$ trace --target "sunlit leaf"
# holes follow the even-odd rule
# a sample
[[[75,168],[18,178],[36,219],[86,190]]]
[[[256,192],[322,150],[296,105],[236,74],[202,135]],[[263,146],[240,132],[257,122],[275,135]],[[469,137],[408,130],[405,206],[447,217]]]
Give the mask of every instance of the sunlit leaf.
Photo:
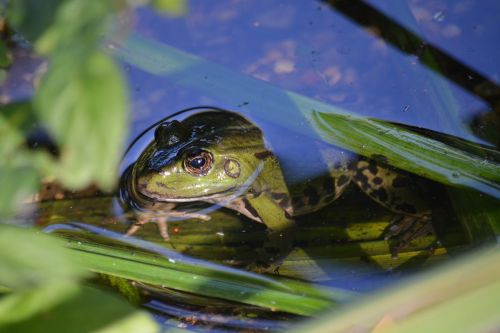
[[[81,278],[89,274],[72,261],[70,254],[62,245],[62,241],[50,237],[32,229],[24,229],[0,224],[0,285],[9,288],[10,293],[0,298],[0,325],[19,321],[29,317],[34,314],[43,311],[68,298],[78,289],[76,282]]]
[[[497,247],[481,251],[468,256],[435,270],[414,278],[389,289],[382,290],[376,294],[368,296],[335,313],[329,313],[307,325],[300,326],[293,332],[308,332],[312,333],[357,331],[370,332],[471,332],[487,332],[494,331],[500,326],[500,316],[498,316],[498,301],[500,297],[500,285],[499,281],[500,269],[497,263],[500,258],[500,252]]]
[[[72,53],[73,59],[75,65],[86,56],[87,52],[92,53],[97,47],[102,35],[106,30],[113,12],[113,1],[108,1],[65,0],[57,9],[56,15],[52,19],[52,23],[48,29],[39,38],[35,43],[39,52],[43,54],[54,54],[52,53],[67,54]],[[36,13],[29,13],[35,15]]]
[[[153,6],[160,11],[161,11],[173,16],[179,16],[184,15],[187,11],[187,1],[185,0],[153,0]]]
[[[8,54],[8,50],[5,44],[5,41],[0,39],[0,68],[2,68],[2,69],[6,68],[11,64],[11,60]]]
[[[94,181],[104,188],[111,188],[117,180],[117,169],[122,153],[121,146],[125,135],[127,119],[126,115],[127,105],[126,89],[118,67],[108,56],[98,51],[94,51],[77,64],[67,55],[54,57],[52,65],[42,83],[36,99],[36,104],[40,117],[59,144],[61,149],[60,168],[56,174],[65,185],[74,188],[82,187]]]
[[[27,229],[0,224],[0,272],[0,285],[8,287],[15,290],[41,285],[48,281],[55,279],[77,279],[88,275],[86,272],[73,262],[70,252],[62,246],[63,242],[33,229]],[[22,244],[22,247],[17,245]]]
[[[297,281],[277,280],[256,274],[188,257],[154,244],[139,242],[137,250],[130,250],[134,240],[119,242],[107,240],[107,244],[100,244],[80,237],[77,241],[68,242],[68,246],[74,250],[73,257],[76,262],[95,272],[101,273],[172,289],[196,294],[255,305],[302,315],[310,315],[324,309],[329,308],[353,296],[352,292]],[[92,231],[100,228],[88,226]],[[63,235],[66,229],[62,227],[60,231]],[[79,224],[72,228],[85,227]],[[55,232],[58,228],[50,228]]]
[[[10,1],[7,13],[7,19],[14,29],[24,37],[31,41],[34,41],[46,31],[51,24],[57,12],[58,7],[65,1],[61,0],[46,0],[42,1],[36,0],[16,0],[14,1]]]
[[[26,134],[31,128],[35,120],[31,107],[29,103],[16,103],[0,107],[0,183],[2,186],[0,193],[0,218],[5,218],[10,216],[21,206],[24,199],[29,195],[35,192],[38,185],[39,174],[33,162],[34,160],[30,154],[22,146],[24,143]]]
[[[30,317],[46,310],[73,296],[79,289],[78,284],[73,281],[59,281],[53,280],[30,288],[26,288],[4,295],[0,300],[0,327],[7,325],[29,319]]]
[[[0,197],[0,219],[9,217],[17,211],[22,206],[23,202],[27,197],[35,192],[38,187],[39,176],[37,170],[32,166],[27,165],[23,167],[10,166],[0,165],[0,182],[1,186]]]
[[[49,57],[49,68],[42,80],[39,91],[35,98],[35,106],[41,122],[47,129],[61,149],[61,159],[57,169],[53,171],[67,187],[79,188],[94,182],[109,190],[116,181],[116,171],[121,155],[121,144],[125,135],[127,102],[125,83],[117,66],[111,58],[98,50],[101,38],[115,9],[112,2],[76,0],[58,1],[53,0],[41,7],[38,1],[20,1],[15,3],[10,12],[14,23],[19,32],[33,41],[38,51]]]
[[[7,332],[11,333],[18,332],[65,332],[84,333],[88,332],[111,333],[150,333],[159,332],[159,328],[151,316],[142,311],[136,309],[122,299],[112,296],[94,288],[87,287],[83,287],[72,297],[67,299],[56,306],[38,314],[29,320],[15,323],[11,325],[0,327],[0,332]]]
[[[19,147],[25,140],[25,138],[30,129],[32,129],[36,121],[36,118],[30,102],[21,102],[19,103],[13,103],[6,105],[0,106],[0,154],[3,158],[7,158],[6,153],[14,151],[18,151]]]

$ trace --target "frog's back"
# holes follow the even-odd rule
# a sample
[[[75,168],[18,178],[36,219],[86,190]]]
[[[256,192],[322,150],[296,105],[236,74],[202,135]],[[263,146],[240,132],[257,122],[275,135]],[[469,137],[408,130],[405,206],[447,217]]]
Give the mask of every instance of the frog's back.
[[[294,216],[302,215],[314,212],[326,206],[335,200],[340,196],[351,181],[353,176],[353,171],[351,167],[357,155],[355,155],[325,144],[317,144],[319,156],[312,160],[306,158],[301,161],[287,161],[286,159],[280,160],[285,180],[286,180],[290,196],[290,206],[287,210]]]

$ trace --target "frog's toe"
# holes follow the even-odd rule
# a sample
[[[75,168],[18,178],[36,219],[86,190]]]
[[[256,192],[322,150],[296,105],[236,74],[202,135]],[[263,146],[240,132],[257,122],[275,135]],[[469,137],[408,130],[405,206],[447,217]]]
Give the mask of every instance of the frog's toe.
[[[397,258],[399,253],[410,245],[415,240],[424,236],[434,235],[436,234],[429,215],[415,216],[401,215],[397,215],[392,221],[385,235],[385,240],[395,240],[396,244],[391,247],[391,254],[393,258]]]

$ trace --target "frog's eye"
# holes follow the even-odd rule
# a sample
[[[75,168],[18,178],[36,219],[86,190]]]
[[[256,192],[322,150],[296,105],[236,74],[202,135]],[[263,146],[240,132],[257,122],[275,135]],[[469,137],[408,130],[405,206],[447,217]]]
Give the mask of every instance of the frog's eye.
[[[203,150],[197,150],[191,152],[187,154],[186,158],[184,160],[184,169],[189,173],[195,175],[206,175],[211,168],[213,164],[213,156],[210,152]]]

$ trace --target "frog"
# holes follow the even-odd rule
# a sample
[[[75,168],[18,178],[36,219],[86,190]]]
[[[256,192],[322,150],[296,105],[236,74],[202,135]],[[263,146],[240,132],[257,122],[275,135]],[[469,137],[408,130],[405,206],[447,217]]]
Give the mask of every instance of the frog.
[[[386,233],[386,239],[397,237],[402,238],[391,250],[394,257],[411,240],[424,234],[432,233],[431,210],[422,195],[418,195],[418,184],[412,175],[375,160],[359,156],[347,159],[339,158],[338,149],[333,147],[320,151],[327,164],[325,173],[306,183],[287,183],[279,158],[269,147],[260,128],[252,121],[238,113],[219,109],[200,112],[189,116],[181,121],[175,120],[164,121],[155,128],[154,137],[131,167],[127,185],[134,195],[144,202],[165,207],[158,215],[163,238],[168,239],[166,224],[169,216],[178,216],[185,214],[171,209],[178,203],[204,202],[228,208],[266,226],[266,239],[261,249],[257,249],[259,261],[263,263],[273,263],[281,261],[292,249],[297,230],[296,217],[316,212],[339,198],[351,184],[355,184],[374,201],[395,213],[391,226]],[[184,213],[189,217],[208,220],[209,217],[199,213]],[[149,220],[147,218],[138,222],[129,231],[129,235]]]

